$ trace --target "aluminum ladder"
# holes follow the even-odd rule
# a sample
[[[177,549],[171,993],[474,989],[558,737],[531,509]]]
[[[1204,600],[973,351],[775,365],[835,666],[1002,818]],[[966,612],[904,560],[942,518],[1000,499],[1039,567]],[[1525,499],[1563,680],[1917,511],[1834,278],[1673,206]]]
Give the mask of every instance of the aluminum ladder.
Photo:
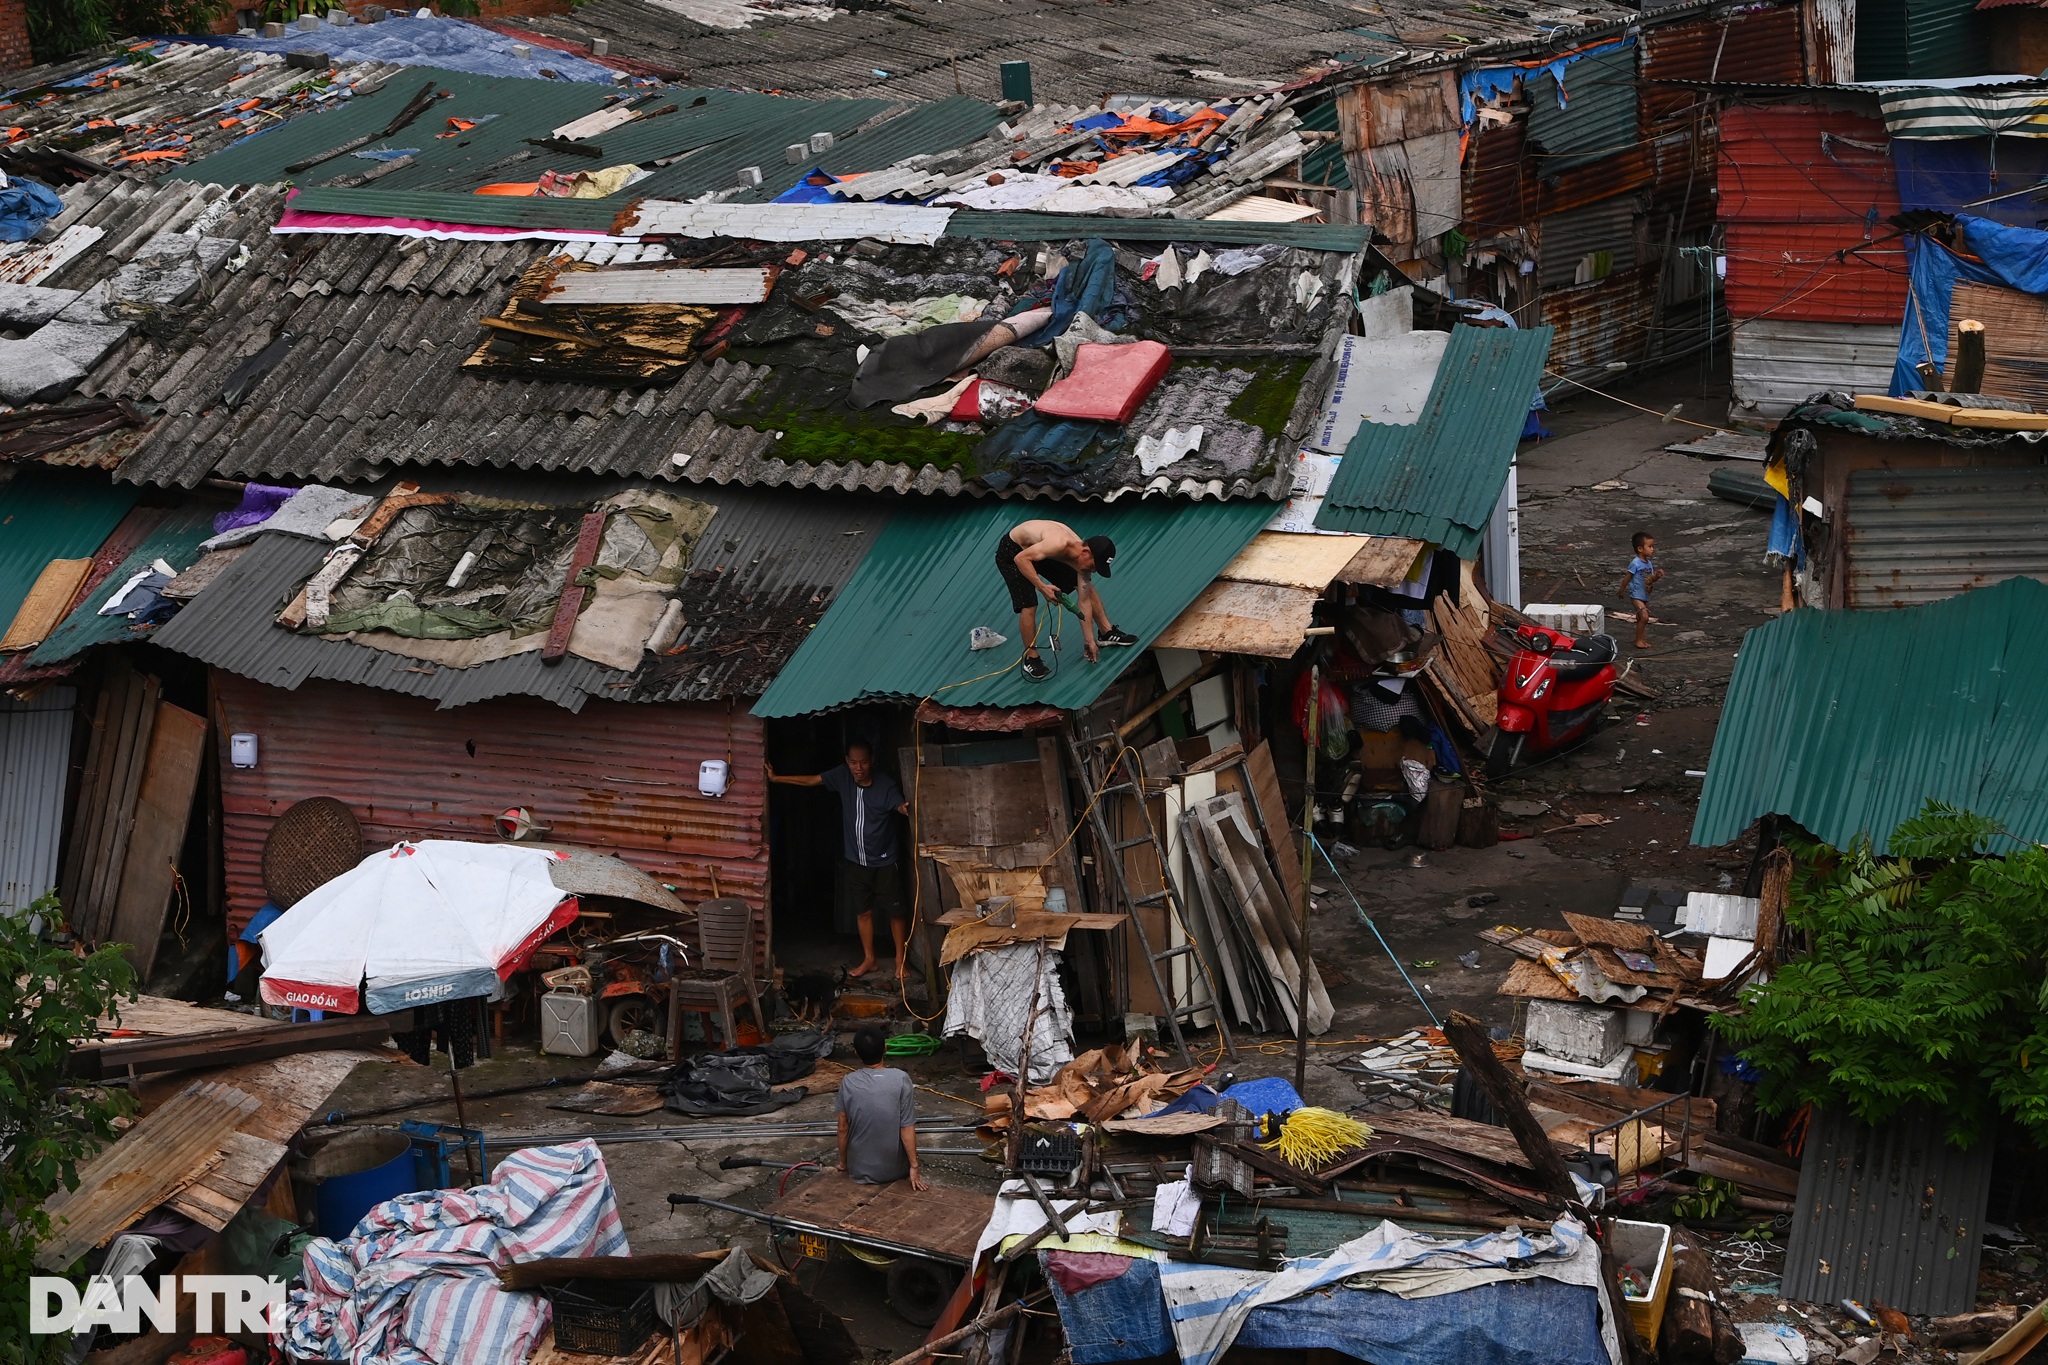
[[[1224,1014],[1225,1007],[1210,984],[1208,1005],[1178,1005],[1160,965],[1187,957],[1192,973],[1209,982],[1185,907],[1171,875],[1169,855],[1151,818],[1142,770],[1133,750],[1124,764],[1117,761],[1124,752],[1120,739],[1113,735],[1078,741],[1070,731],[1067,737],[1069,755],[1089,794],[1088,816],[1101,863],[1106,864],[1113,899],[1126,913],[1160,1001],[1164,1004],[1166,1024],[1185,1066],[1196,1065],[1181,1025],[1206,1009],[1211,1013],[1225,1054],[1234,1062],[1238,1057]],[[1123,857],[1128,850],[1150,845],[1161,870],[1162,890],[1135,895],[1126,876]],[[1154,949],[1139,911],[1164,903],[1188,936],[1185,942],[1162,950]],[[1133,795],[1143,834],[1119,841],[1111,830],[1103,808],[1106,800],[1121,794]],[[1135,780],[1118,778],[1120,768],[1135,775]],[[1104,758],[1104,745],[1117,744],[1110,757]]]

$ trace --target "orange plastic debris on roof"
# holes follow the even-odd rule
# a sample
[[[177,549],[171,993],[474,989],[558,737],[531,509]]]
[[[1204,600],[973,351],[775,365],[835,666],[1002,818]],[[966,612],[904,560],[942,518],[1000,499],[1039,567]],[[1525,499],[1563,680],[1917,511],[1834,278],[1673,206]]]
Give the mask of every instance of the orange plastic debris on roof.
[[[242,119],[231,117],[219,120],[217,126],[223,129],[228,129],[241,125]]]
[[[1226,117],[1213,109],[1205,108],[1189,115],[1179,123],[1168,124],[1144,118],[1128,117],[1121,126],[1095,130],[1100,136],[1113,139],[1126,138],[1171,138],[1196,131],[1205,126],[1220,125]]]
[[[84,126],[88,129],[95,129],[112,127],[116,126],[116,121],[110,118],[96,118],[88,121]]]
[[[244,112],[259,107],[262,103],[261,98],[252,98],[236,106],[235,112]]]
[[[437,138],[445,139],[454,137],[477,126],[476,121],[463,119],[458,117],[448,117],[447,122],[451,131],[436,135]]]
[[[484,185],[472,192],[478,195],[485,195],[518,197],[533,197],[539,192],[541,181],[534,182],[502,182]]]
[[[186,149],[182,147],[127,153],[113,159],[113,164],[183,158],[186,154]]]

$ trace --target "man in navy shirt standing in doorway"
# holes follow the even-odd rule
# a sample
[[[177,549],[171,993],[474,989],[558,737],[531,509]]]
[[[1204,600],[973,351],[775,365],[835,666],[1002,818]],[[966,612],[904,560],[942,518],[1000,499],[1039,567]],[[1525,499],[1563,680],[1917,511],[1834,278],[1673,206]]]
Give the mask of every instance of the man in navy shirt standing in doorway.
[[[855,739],[846,746],[844,763],[816,776],[778,775],[769,767],[769,781],[796,786],[822,786],[839,796],[842,820],[842,857],[839,874],[840,893],[854,909],[863,952],[862,962],[847,972],[849,978],[860,978],[876,968],[874,915],[881,912],[889,917],[899,978],[905,971],[910,912],[902,884],[900,838],[894,816],[908,814],[908,801],[896,778],[876,770],[871,745]]]

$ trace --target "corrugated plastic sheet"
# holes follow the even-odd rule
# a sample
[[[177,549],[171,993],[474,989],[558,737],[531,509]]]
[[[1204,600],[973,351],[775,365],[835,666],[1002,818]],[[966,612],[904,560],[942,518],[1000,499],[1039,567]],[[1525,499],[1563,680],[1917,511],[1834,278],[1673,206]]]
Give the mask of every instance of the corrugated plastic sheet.
[[[0,914],[24,908],[56,888],[73,731],[75,692],[69,686],[43,688],[26,702],[0,694]]]
[[[1563,108],[1559,103],[1559,81],[1548,71],[1529,81],[1528,143],[1537,177],[1554,176],[1636,147],[1639,143],[1637,100],[1637,45],[1632,43],[1614,51],[1578,59],[1565,68]]]
[[[613,853],[696,903],[717,893],[740,896],[764,914],[768,885],[762,726],[740,706],[716,702],[643,707],[596,701],[575,715],[532,698],[503,698],[453,713],[437,712],[427,700],[319,681],[289,692],[223,673],[218,680],[222,733],[255,732],[262,748],[256,768],[221,767],[230,933],[237,932],[266,900],[261,873],[262,843],[278,817],[299,800],[323,795],[341,800],[355,813],[372,848],[406,839],[495,840],[492,818],[509,807],[526,806],[557,842]],[[697,795],[697,766],[708,758],[730,762],[731,784],[722,798]]]
[[[1345,189],[1353,187],[1340,139],[1333,138],[1321,142],[1302,158],[1302,179],[1307,183]],[[1301,111],[1301,129],[1308,131],[1338,132],[1340,128],[1336,101],[1330,100],[1308,106]]]
[[[1792,85],[1805,83],[1800,6],[1795,4],[1775,9],[1749,10],[1682,23],[1646,28],[1643,37],[1643,70],[1642,109],[1646,124],[1687,114],[1708,97],[1703,91],[1659,82],[1715,82],[1725,80]]]
[[[1729,844],[1763,814],[1779,813],[1837,848],[1865,834],[1883,852],[1893,829],[1932,799],[1994,819],[2022,840],[2048,841],[2048,691],[2037,682],[2048,668],[2048,636],[2039,627],[2048,611],[2048,586],[2023,577],[1943,601],[1894,611],[1808,610],[1793,612],[1746,633],[1728,689],[1692,834],[1695,845]]]
[[[822,712],[864,701],[933,699],[948,706],[1017,706],[1038,703],[1070,710],[1091,704],[1194,599],[1271,518],[1272,504],[1205,502],[1179,507],[1121,502],[1078,510],[1069,519],[1081,536],[1109,535],[1118,547],[1113,575],[1096,583],[1113,624],[1139,637],[1140,648],[1104,650],[1100,661],[1089,665],[1081,655],[1082,628],[1065,614],[1057,653],[1045,652],[1057,671],[1046,683],[1031,683],[1016,666],[1024,646],[994,561],[999,540],[1024,517],[1002,504],[922,505],[899,509],[837,601],[754,708],[756,715],[771,718]],[[971,651],[968,636],[974,626],[989,626],[1010,639],[992,650]],[[1042,609],[1040,636],[1051,633],[1053,611]]]
[[[40,574],[51,560],[90,558],[138,499],[139,489],[110,485],[103,475],[23,468],[8,482],[0,485],[0,634],[11,623]]]
[[[1724,222],[1826,222],[1867,227],[1873,237],[1891,231],[1883,220],[1899,212],[1900,200],[1886,129],[1879,117],[1807,103],[1773,105],[1731,104],[1719,117],[1719,211]]]
[[[181,572],[197,560],[199,543],[213,534],[212,523],[216,508],[208,504],[189,504],[169,510],[138,547],[29,655],[28,664],[39,667],[62,663],[92,646],[136,638],[126,615],[103,616],[98,612],[128,580],[160,558]]]
[[[1904,316],[1908,290],[1907,261],[1902,241],[1872,242],[1860,224],[1742,222],[1727,224],[1724,241],[1728,265],[1725,289],[1729,312],[1733,317],[1867,324],[1895,322]]]
[[[1984,1226],[1993,1171],[1994,1142],[1961,1151],[1946,1142],[1944,1116],[1924,1113],[1902,1117],[1874,1130],[1835,1110],[1816,1113],[1806,1140],[1795,1207],[1786,1249],[1783,1291],[1788,1298],[1830,1305],[1849,1298],[1915,1315],[1950,1315],[1975,1309]]]
[[[1362,423],[1339,465],[1316,521],[1318,529],[1417,539],[1440,544],[1466,558],[1475,558],[1484,528],[1497,503],[1554,336],[1550,327],[1516,329],[1455,327],[1420,418],[1412,427]]]

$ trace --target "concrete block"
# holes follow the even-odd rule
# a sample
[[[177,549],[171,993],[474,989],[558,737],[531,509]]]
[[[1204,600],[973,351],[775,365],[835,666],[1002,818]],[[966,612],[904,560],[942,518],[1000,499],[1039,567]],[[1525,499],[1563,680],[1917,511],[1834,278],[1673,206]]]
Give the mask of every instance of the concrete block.
[[[622,70],[614,70],[611,74],[611,82],[616,85],[625,85],[630,83],[631,78],[630,73]]]
[[[285,63],[288,68],[316,71],[323,71],[332,65],[329,53],[323,50],[307,49],[292,50],[286,54]]]
[[[807,145],[811,153],[816,154],[830,150],[835,144],[836,139],[834,134],[830,132],[816,132],[809,137]]]
[[[362,10],[359,21],[363,23],[376,23],[383,22],[388,16],[388,11],[386,7],[381,5],[367,5]]]
[[[0,283],[0,327],[19,329],[40,327],[57,316],[79,296],[79,291],[16,284]]]
[[[594,56],[605,56],[610,54],[610,45],[607,39],[597,38],[591,40],[590,49]]]
[[[737,183],[743,187],[759,187],[764,179],[760,166],[747,166],[739,169],[737,176]]]
[[[318,15],[310,14],[301,14],[296,21],[296,28],[302,32],[308,32],[317,31],[321,26],[322,22]]]
[[[327,23],[334,26],[343,26],[351,24],[353,20],[346,10],[336,8],[329,11],[326,16]]]
[[[532,48],[526,44],[514,43],[511,48],[511,53],[515,59],[524,61],[532,59]]]
[[[283,22],[264,22],[261,32],[262,36],[269,39],[282,38],[287,34],[287,27]]]
[[[1522,614],[1533,623],[1576,636],[1607,634],[1604,605],[1589,604],[1536,603],[1524,605]]]
[[[1607,1066],[1626,1046],[1622,1012],[1608,1007],[1545,1000],[1531,1000],[1528,1007],[1525,1034],[1527,1046],[1548,1055],[1594,1067]]]
[[[808,156],[808,146],[804,143],[793,143],[785,148],[785,161],[793,165],[802,164]]]

